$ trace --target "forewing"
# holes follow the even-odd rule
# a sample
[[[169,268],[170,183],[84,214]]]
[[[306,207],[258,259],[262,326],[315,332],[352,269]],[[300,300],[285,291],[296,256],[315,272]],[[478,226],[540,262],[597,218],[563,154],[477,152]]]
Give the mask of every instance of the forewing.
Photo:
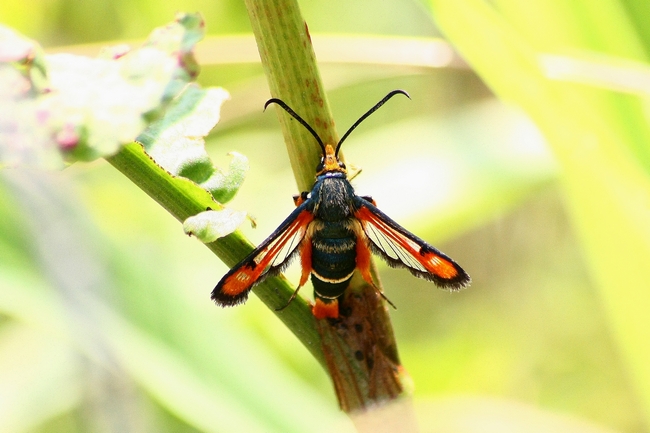
[[[439,287],[458,289],[467,285],[470,281],[468,274],[450,258],[435,248],[402,227],[368,201],[360,197],[355,197],[355,216],[360,223],[364,233],[373,251],[383,257],[391,266],[400,267],[405,267],[415,275],[435,282]]]
[[[258,247],[226,274],[213,290],[211,297],[218,305],[225,306],[235,305],[245,301],[251,288],[256,284],[261,282],[269,276],[279,273],[290,261],[297,252],[297,248],[305,236],[307,229],[314,217],[311,211],[311,202],[305,202],[295,209],[275,231]]]

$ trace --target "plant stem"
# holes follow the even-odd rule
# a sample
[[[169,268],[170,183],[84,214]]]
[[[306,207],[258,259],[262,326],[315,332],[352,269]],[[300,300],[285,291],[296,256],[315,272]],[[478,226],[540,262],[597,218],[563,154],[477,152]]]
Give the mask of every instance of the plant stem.
[[[327,368],[332,379],[341,408],[347,412],[358,411],[396,398],[404,392],[403,380],[406,375],[399,362],[396,343],[387,311],[380,296],[360,278],[355,277],[340,302],[341,316],[338,320],[316,320],[316,327],[322,338],[322,346]],[[295,0],[245,0],[272,96],[283,100],[313,127],[325,143],[336,143],[338,139],[327,100],[320,77],[308,30]],[[316,166],[322,155],[312,136],[286,113],[278,111],[292,167],[300,190],[307,191],[313,187]]]
[[[336,143],[338,139],[334,125],[334,121],[325,95],[306,23],[302,19],[296,2],[271,0],[247,0],[246,3],[264,69],[272,96],[280,98],[290,106],[313,127],[325,143]],[[277,110],[281,124],[291,163],[299,189],[303,191],[310,190],[314,181],[314,170],[321,156],[320,150],[309,133],[282,110]]]
[[[108,162],[121,172],[136,185],[156,201],[180,222],[203,211],[208,207],[214,208],[218,206],[212,199],[208,193],[186,179],[175,178],[151,160],[138,143],[124,145],[117,154],[106,158]],[[320,344],[320,337],[315,328],[315,320],[306,301],[299,297],[286,308],[279,312],[274,310],[279,306],[283,306],[294,289],[283,277],[273,277],[254,287],[253,291],[285,324],[298,338],[322,365],[327,365]],[[231,234],[205,245],[228,266],[233,266],[253,249],[252,245],[238,230]]]

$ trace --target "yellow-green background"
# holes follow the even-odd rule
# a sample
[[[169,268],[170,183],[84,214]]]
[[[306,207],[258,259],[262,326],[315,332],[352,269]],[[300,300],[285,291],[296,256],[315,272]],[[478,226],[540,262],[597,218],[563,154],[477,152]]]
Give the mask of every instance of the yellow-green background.
[[[365,122],[345,143],[346,160],[364,169],[354,181],[359,193],[372,195],[385,212],[456,259],[474,277],[472,287],[458,293],[443,292],[403,271],[380,266],[386,294],[399,308],[391,313],[404,366],[412,376],[422,431],[469,431],[531,431],[532,426],[553,425],[542,431],[593,431],[588,423],[621,432],[647,432],[650,407],[650,361],[645,335],[650,333],[650,301],[648,276],[650,209],[647,94],[615,91],[592,84],[551,81],[537,69],[540,54],[553,54],[618,65],[616,58],[640,62],[621,70],[643,69],[650,49],[650,9],[641,1],[554,2],[406,1],[302,1],[301,7],[315,41],[321,35],[433,38],[446,33],[481,75],[468,68],[420,68],[392,65],[322,64],[321,71],[340,134],[388,91],[399,87],[411,93],[412,101],[396,98]],[[71,166],[60,173],[14,170],[0,172],[0,432],[40,432],[349,431],[350,424],[338,411],[328,378],[297,340],[253,296],[245,306],[222,311],[209,301],[209,292],[227,269],[196,240],[185,237],[178,223],[104,161]],[[257,218],[258,229],[242,228],[255,243],[264,239],[293,208],[291,195],[297,193],[275,115],[260,110],[269,95],[260,65],[254,63],[220,64],[205,64],[198,80],[205,86],[224,86],[232,94],[206,147],[217,165],[226,166],[230,150],[248,155],[252,170],[231,207],[248,211]],[[141,39],[181,11],[201,11],[210,37],[251,33],[243,1],[62,1],[2,2],[0,21],[51,48],[73,44]]]

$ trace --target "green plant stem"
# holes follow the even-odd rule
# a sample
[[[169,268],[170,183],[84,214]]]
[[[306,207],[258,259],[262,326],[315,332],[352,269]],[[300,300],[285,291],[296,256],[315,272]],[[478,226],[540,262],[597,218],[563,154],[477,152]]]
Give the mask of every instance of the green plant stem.
[[[325,143],[336,143],[338,139],[333,119],[321,80],[306,23],[302,19],[296,2],[247,0],[246,3],[264,69],[272,96],[280,98],[290,106],[313,127]],[[276,107],[292,167],[300,191],[310,190],[313,185],[315,169],[321,156],[321,151],[308,131],[296,122],[286,113]]]
[[[163,169],[153,162],[138,143],[132,143],[125,146],[116,154],[105,159],[157,202],[178,220],[182,222],[187,218],[203,211],[208,207],[215,208],[219,207],[206,191],[201,190],[189,181],[173,177]],[[284,277],[272,277],[252,289],[255,293],[298,338],[322,365],[327,365],[320,344],[320,337],[315,328],[315,321],[308,303],[299,297],[282,311],[274,311],[279,306],[284,305],[294,289]],[[205,245],[227,265],[231,267],[252,250],[254,246],[238,231]],[[203,193],[197,194],[197,190]]]
[[[341,318],[335,321],[317,320],[316,326],[322,338],[322,346],[327,368],[334,384],[341,408],[348,412],[358,411],[395,398],[404,392],[403,380],[406,376],[400,365],[392,327],[386,308],[377,293],[360,278],[354,278],[341,302]],[[308,30],[295,0],[245,0],[272,96],[283,100],[289,105],[313,127],[325,143],[336,143],[338,139],[318,69]],[[286,113],[278,111],[292,167],[300,190],[309,191],[313,185],[316,166],[322,155],[312,136]]]

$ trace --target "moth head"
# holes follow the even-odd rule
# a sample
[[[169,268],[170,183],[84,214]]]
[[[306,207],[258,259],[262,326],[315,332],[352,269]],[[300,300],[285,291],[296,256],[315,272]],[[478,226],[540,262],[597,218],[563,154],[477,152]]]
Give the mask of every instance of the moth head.
[[[325,150],[324,154],[321,158],[320,164],[317,166],[316,173],[317,176],[326,173],[334,172],[338,172],[347,173],[346,167],[344,163],[339,160],[334,149],[332,145],[328,144],[325,146]]]

